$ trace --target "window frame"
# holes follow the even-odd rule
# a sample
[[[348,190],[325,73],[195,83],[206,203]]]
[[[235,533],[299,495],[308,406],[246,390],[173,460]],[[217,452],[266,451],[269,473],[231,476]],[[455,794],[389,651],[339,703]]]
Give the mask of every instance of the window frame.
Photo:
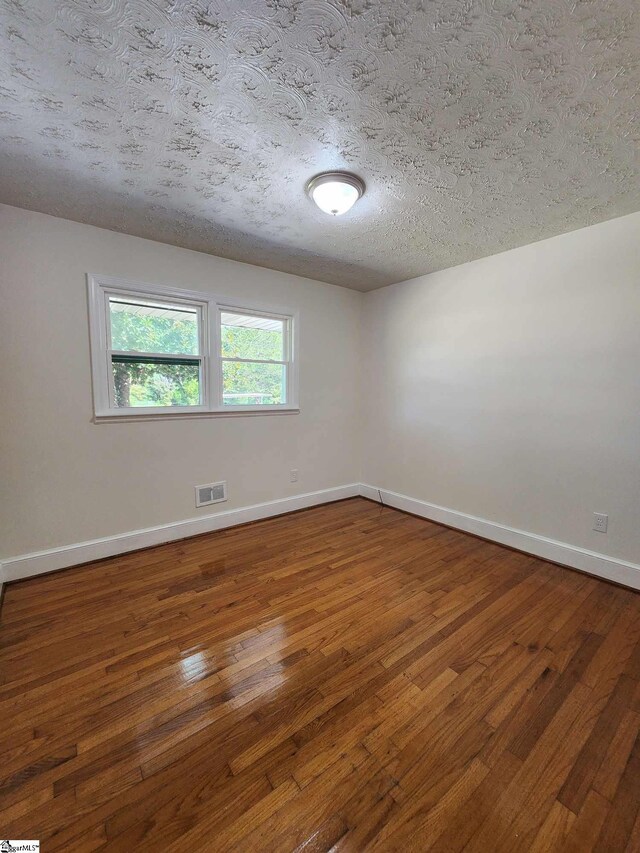
[[[94,422],[130,420],[148,420],[196,417],[283,414],[298,413],[298,358],[299,312],[270,305],[248,304],[214,294],[88,273],[87,279],[92,383],[93,388]],[[114,402],[112,355],[120,353],[111,348],[111,331],[109,305],[109,296],[144,299],[187,305],[196,309],[199,317],[199,355],[175,354],[176,358],[186,357],[200,362],[201,405],[195,406],[147,407],[115,407]],[[225,359],[221,353],[221,312],[228,312],[282,320],[284,336],[283,353],[288,358],[283,362],[266,362],[286,364],[286,403],[269,405],[262,404],[224,405],[222,401],[222,366]],[[164,353],[154,355],[171,358],[174,354]],[[141,357],[155,354],[140,353]],[[137,355],[133,351],[122,354]]]
[[[219,399],[223,400],[223,367],[225,362],[251,364],[279,364],[286,367],[286,397],[287,401],[295,396],[292,384],[293,351],[292,316],[284,314],[264,311],[250,310],[236,305],[227,305],[217,304],[218,316],[216,326],[219,333],[222,326],[222,313],[228,313],[283,321],[283,360],[259,359],[247,359],[236,357],[223,356],[221,340],[217,342],[218,364],[217,378],[219,385]],[[225,411],[241,411],[250,407],[250,403],[234,406],[222,404]],[[267,409],[282,408],[283,404],[272,405],[258,404],[252,408]]]

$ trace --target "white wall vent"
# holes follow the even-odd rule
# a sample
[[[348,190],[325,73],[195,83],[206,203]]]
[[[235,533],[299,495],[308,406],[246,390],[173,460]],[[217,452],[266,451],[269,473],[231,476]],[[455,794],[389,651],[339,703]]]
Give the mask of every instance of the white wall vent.
[[[196,506],[199,507],[225,501],[227,500],[227,492],[226,481],[216,483],[197,486],[195,487],[196,501]]]

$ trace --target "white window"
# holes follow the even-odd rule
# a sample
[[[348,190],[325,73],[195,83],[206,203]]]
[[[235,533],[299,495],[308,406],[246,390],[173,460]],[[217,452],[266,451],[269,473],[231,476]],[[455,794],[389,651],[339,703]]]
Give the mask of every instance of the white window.
[[[236,304],[209,294],[130,282],[98,276],[88,276],[94,406],[96,419],[130,417],[286,412],[297,411],[297,365],[295,357],[296,332],[293,313]]]

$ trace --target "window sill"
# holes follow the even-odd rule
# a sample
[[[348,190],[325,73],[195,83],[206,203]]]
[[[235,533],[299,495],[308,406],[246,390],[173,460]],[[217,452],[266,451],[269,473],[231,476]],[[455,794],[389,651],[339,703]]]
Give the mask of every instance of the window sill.
[[[222,410],[214,410],[187,412],[189,411],[171,412],[161,412],[155,413],[147,412],[136,414],[127,412],[122,414],[109,413],[105,414],[95,414],[92,420],[94,424],[140,421],[153,421],[225,417],[267,416],[272,415],[291,415],[300,413],[300,407],[266,408],[248,408],[233,408]]]

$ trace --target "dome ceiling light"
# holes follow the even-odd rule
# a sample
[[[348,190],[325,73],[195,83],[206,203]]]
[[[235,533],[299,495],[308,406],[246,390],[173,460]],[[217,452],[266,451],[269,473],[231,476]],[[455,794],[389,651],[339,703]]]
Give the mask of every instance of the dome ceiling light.
[[[365,192],[365,184],[358,176],[347,172],[336,171],[318,174],[309,181],[306,186],[306,192],[319,208],[325,213],[336,216],[346,213]]]

